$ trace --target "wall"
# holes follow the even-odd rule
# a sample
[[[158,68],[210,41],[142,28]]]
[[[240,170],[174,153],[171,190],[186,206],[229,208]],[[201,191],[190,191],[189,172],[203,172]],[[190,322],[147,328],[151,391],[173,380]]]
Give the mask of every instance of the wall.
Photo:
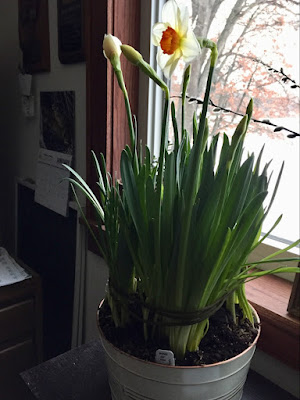
[[[61,64],[58,58],[57,43],[57,2],[49,0],[49,22],[50,38],[51,72],[34,74],[33,79],[33,92],[35,99],[36,115],[32,118],[24,118],[20,108],[20,98],[17,85],[18,64],[21,63],[22,57],[18,42],[18,0],[5,0],[0,2],[1,25],[4,33],[0,39],[1,62],[0,73],[2,94],[0,119],[1,123],[1,170],[0,225],[0,239],[9,249],[13,249],[13,226],[12,222],[14,210],[14,177],[35,179],[37,157],[39,146],[39,97],[40,91],[75,90],[75,130],[76,134],[75,139],[76,145],[75,168],[85,177],[85,131],[86,127],[85,118],[86,93],[85,86],[85,63],[66,65]]]
[[[2,95],[0,102],[0,124],[1,128],[0,139],[0,246],[4,246],[13,254],[14,246],[15,177],[34,180],[36,175],[36,165],[39,146],[40,118],[39,96],[41,91],[75,90],[75,169],[85,178],[86,120],[86,72],[85,63],[66,65],[61,64],[58,58],[57,39],[57,2],[53,0],[48,1],[51,68],[50,72],[33,74],[32,92],[35,98],[35,106],[36,110],[34,118],[27,118],[22,114],[21,105],[21,99],[18,87],[18,65],[22,63],[22,54],[19,48],[18,27],[18,0],[0,0],[0,23],[4,33],[0,37],[0,51],[1,55],[0,74],[0,79]],[[81,245],[82,241],[78,239],[78,244]]]
[[[85,111],[86,99],[85,76],[85,63],[80,63],[68,65],[61,64],[58,58],[57,41],[57,1],[48,1],[49,7],[50,52],[51,56],[51,69],[50,73],[42,73],[34,75],[33,84],[33,90],[36,102],[36,116],[32,120],[22,117],[22,134],[19,139],[19,151],[18,174],[22,177],[35,177],[35,172],[36,162],[39,145],[39,95],[40,91],[70,90],[75,90],[75,168],[85,177],[85,140],[86,122]],[[22,150],[26,148],[26,152]]]
[[[38,73],[33,75],[33,93],[35,100],[36,113],[34,118],[25,118],[22,113],[21,106],[21,100],[18,88],[18,67],[22,59],[22,54],[19,48],[18,27],[18,0],[0,0],[0,19],[2,30],[5,34],[0,35],[0,52],[1,56],[0,73],[1,95],[0,104],[0,124],[1,128],[0,139],[0,246],[4,246],[12,253],[14,248],[14,188],[15,177],[35,180],[36,172],[36,164],[39,146],[39,133],[40,127],[39,112],[39,97],[40,91],[75,90],[75,141],[76,145],[75,158],[75,169],[85,178],[86,124],[86,91],[85,78],[86,74],[85,63],[66,65],[61,64],[58,58],[57,41],[57,2],[53,0],[48,0],[49,12],[49,22],[51,71],[46,73]],[[85,282],[84,312],[83,323],[83,340],[87,341],[97,336],[95,320],[96,310],[100,300],[104,295],[107,276],[107,271],[103,261],[92,253],[87,252],[80,262],[79,268],[84,268],[87,263]],[[77,242],[80,247],[84,241],[79,239]]]

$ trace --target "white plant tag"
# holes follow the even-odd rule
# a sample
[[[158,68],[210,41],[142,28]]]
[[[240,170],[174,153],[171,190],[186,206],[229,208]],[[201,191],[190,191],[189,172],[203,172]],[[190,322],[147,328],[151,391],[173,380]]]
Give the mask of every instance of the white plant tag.
[[[155,356],[155,360],[156,362],[161,364],[175,366],[175,359],[173,351],[167,350],[158,349],[156,352]]]

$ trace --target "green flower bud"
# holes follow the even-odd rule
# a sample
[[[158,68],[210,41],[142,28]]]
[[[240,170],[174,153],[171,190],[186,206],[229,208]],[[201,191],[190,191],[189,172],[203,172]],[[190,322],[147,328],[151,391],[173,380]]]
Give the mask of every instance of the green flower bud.
[[[128,45],[120,45],[121,49],[124,55],[127,59],[129,61],[133,64],[136,65],[143,59],[142,55],[136,50],[132,47]]]

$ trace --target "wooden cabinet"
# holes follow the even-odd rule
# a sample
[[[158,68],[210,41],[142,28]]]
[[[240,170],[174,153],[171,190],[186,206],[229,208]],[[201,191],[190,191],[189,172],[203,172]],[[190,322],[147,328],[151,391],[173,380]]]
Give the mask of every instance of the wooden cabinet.
[[[0,287],[0,395],[5,394],[4,399],[21,399],[26,397],[21,397],[24,389],[24,383],[19,376],[19,373],[38,364],[42,361],[42,317],[41,284],[40,278],[38,274],[18,261],[32,276],[32,277],[21,282],[6,286]]]

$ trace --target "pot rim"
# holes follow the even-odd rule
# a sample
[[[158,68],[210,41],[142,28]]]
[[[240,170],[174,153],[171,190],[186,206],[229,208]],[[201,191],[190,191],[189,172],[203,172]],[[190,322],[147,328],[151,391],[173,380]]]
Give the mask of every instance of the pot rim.
[[[97,312],[97,326],[102,340],[103,339],[111,346],[117,351],[129,358],[136,360],[143,363],[157,366],[161,367],[174,369],[175,368],[186,369],[190,369],[209,368],[225,364],[231,362],[236,359],[242,357],[246,353],[252,349],[256,345],[260,335],[261,331],[260,319],[258,314],[254,307],[250,304],[255,317],[256,321],[259,325],[256,337],[249,347],[242,352],[233,357],[223,361],[211,364],[207,364],[196,366],[174,366],[156,363],[151,361],[144,360],[128,353],[120,349],[110,342],[105,336],[100,326],[99,319],[99,311],[105,299],[102,299],[98,307]]]

